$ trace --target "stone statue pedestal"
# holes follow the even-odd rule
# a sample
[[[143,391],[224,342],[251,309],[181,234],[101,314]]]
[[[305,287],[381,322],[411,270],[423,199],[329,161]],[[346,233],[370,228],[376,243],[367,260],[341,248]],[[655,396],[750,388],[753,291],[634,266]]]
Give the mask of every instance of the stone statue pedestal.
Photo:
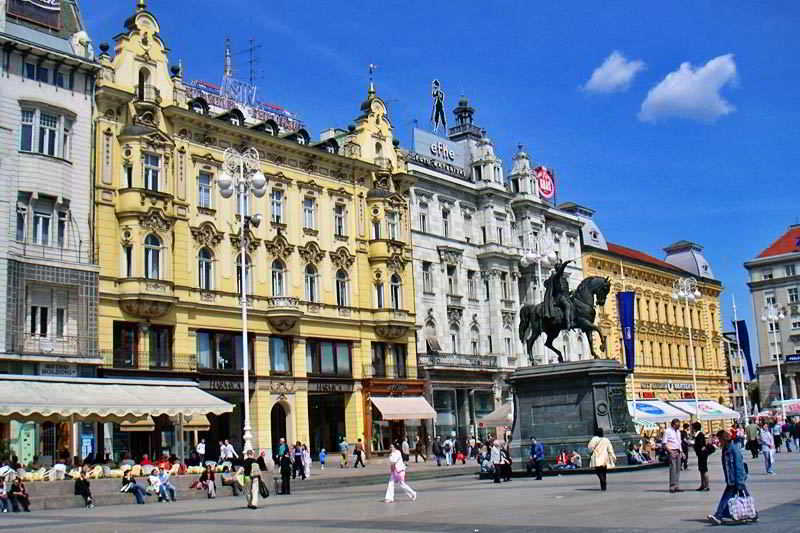
[[[625,450],[630,442],[639,440],[627,407],[625,388],[625,380],[630,371],[615,360],[588,360],[566,363],[520,368],[508,378],[514,392],[514,418],[512,434],[512,457],[515,470],[524,470],[529,458],[531,437],[535,436],[544,446],[545,462],[555,464],[556,457],[564,447],[570,452],[577,449],[583,458],[583,466],[588,467],[589,454],[587,445],[594,433],[595,427],[601,427],[613,444],[618,464],[626,464]]]

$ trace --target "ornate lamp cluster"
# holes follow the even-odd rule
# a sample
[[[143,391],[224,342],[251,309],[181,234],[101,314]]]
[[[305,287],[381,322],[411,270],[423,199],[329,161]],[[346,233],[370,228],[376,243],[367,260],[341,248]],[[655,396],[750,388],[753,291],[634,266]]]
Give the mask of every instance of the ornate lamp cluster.
[[[673,284],[672,299],[683,303],[685,312],[684,315],[687,326],[691,356],[692,368],[693,390],[695,409],[695,418],[699,421],[699,402],[697,389],[696,372],[696,360],[693,342],[691,315],[689,311],[688,305],[701,297],[696,281],[693,277],[677,278]]]
[[[779,348],[779,343],[777,334],[779,322],[786,317],[783,310],[774,304],[771,303],[765,306],[761,318],[762,322],[772,324],[773,343],[775,344],[778,381],[781,403],[781,410],[783,419],[786,420],[786,415],[784,401],[784,394],[782,381],[781,362],[781,355]]]

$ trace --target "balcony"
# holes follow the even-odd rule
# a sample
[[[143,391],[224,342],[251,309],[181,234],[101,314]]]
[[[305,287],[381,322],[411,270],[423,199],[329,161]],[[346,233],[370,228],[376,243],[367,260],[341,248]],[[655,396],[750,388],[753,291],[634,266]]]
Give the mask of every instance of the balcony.
[[[400,309],[381,309],[373,312],[374,326],[378,336],[388,339],[396,339],[404,336],[408,333],[409,329],[414,327],[414,320],[408,311]]]
[[[85,265],[92,265],[91,258],[90,249],[88,245],[84,248],[49,246],[21,241],[8,241],[8,255],[38,260],[55,262],[64,264]]]
[[[134,101],[134,106],[138,115],[145,111],[155,111],[160,105],[162,100],[161,98],[160,91],[156,86],[148,84],[140,84],[136,90],[136,97]]]
[[[136,187],[131,188],[123,188],[118,191],[116,206],[116,213],[119,215],[129,215],[134,214],[145,215],[152,209],[161,209],[154,215],[164,220],[156,221],[163,224],[169,224],[169,220],[165,219],[163,213],[168,213],[173,198],[172,194],[166,192]]]
[[[521,259],[520,249],[516,247],[508,245],[491,242],[481,245],[477,256],[479,260],[489,259],[494,257],[499,258],[515,260]]]
[[[449,128],[449,136],[457,136],[465,134],[470,134],[475,136],[479,138],[483,136],[481,128],[478,127],[472,124],[460,124]]]
[[[408,373],[407,369],[399,369],[396,367],[385,364],[377,364],[373,362],[371,363],[364,363],[362,370],[362,377],[365,379],[375,378],[392,379],[404,379],[408,378]]]
[[[467,354],[460,354],[453,353],[449,354],[418,354],[418,363],[420,367],[427,368],[433,368],[437,367],[444,368],[457,368],[471,370],[493,370],[498,368],[497,356],[483,356]]]
[[[460,295],[451,294],[447,294],[447,307],[455,307],[464,308],[462,303],[463,297]]]
[[[104,361],[103,367],[117,369],[138,369],[141,362],[148,361],[147,368],[152,371],[196,372],[204,374],[242,374],[242,360],[237,360],[235,353],[219,354],[214,355],[208,354],[205,358],[194,353],[175,354],[170,351],[161,351],[151,352],[126,349],[101,350]],[[254,357],[251,349],[250,356],[250,372],[254,373]]]
[[[392,163],[390,159],[386,157],[375,157],[374,164],[383,170],[392,170]]]
[[[299,298],[284,296],[267,297],[267,308],[266,312],[267,318],[271,325],[280,332],[287,331],[293,328],[297,322],[304,314],[301,307]]]
[[[160,280],[140,278],[127,278],[116,281],[119,291],[119,305],[124,312],[140,318],[149,319],[158,318],[168,313],[178,299],[173,295],[174,287],[172,282]]]
[[[94,358],[96,349],[96,340],[88,336],[64,336],[58,337],[52,336],[44,337],[36,335],[31,335],[26,333],[23,337],[22,342],[21,352],[25,354],[40,355],[50,355],[56,357],[65,357]]]

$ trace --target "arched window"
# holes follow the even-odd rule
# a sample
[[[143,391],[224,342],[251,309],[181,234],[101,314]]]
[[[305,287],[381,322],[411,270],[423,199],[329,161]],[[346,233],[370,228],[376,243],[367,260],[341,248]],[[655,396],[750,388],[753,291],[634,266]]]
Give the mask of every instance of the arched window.
[[[212,268],[213,264],[213,255],[208,248],[202,248],[198,254],[198,265],[199,287],[204,290],[213,290],[213,272]]]
[[[402,305],[402,280],[398,274],[393,274],[391,278],[391,304],[393,309],[397,310],[401,309]]]
[[[479,355],[480,351],[480,339],[479,330],[477,326],[473,326],[471,329],[471,345],[472,355]]]
[[[375,146],[375,151],[376,157],[381,157],[382,155],[382,147],[381,143],[377,142]]]
[[[152,279],[160,279],[160,259],[161,241],[155,234],[149,234],[145,240],[145,263],[144,268],[145,278]]]
[[[252,265],[249,256],[245,256],[245,269],[244,276],[245,280],[246,294],[252,294],[253,281],[252,270]],[[239,295],[243,295],[242,284],[242,275],[241,254],[236,258],[237,272],[237,290]]]
[[[272,296],[285,296],[286,286],[286,271],[284,263],[281,261],[276,259],[272,264]]]
[[[149,70],[144,67],[140,69],[138,79],[138,96],[139,100],[144,100],[145,98],[146,91],[145,87],[149,84],[150,76]]]
[[[451,345],[452,353],[459,353],[460,349],[460,333],[459,328],[457,324],[452,324],[450,328],[450,333]]]
[[[318,274],[316,268],[312,265],[306,265],[305,274],[305,300],[311,302],[318,302]]]
[[[349,282],[347,274],[342,268],[336,272],[336,289],[337,305],[341,307],[348,305],[349,299],[349,295],[348,284]]]

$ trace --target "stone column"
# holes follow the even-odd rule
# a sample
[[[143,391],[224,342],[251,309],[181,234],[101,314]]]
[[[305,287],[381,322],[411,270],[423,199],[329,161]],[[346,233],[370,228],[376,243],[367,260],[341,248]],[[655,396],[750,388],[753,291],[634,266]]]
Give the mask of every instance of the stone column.
[[[789,382],[790,388],[790,399],[798,399],[797,384],[797,373],[787,374],[787,378]]]
[[[137,368],[141,370],[149,370],[150,366],[149,339],[149,325],[146,323],[139,323],[139,348],[137,356]]]

